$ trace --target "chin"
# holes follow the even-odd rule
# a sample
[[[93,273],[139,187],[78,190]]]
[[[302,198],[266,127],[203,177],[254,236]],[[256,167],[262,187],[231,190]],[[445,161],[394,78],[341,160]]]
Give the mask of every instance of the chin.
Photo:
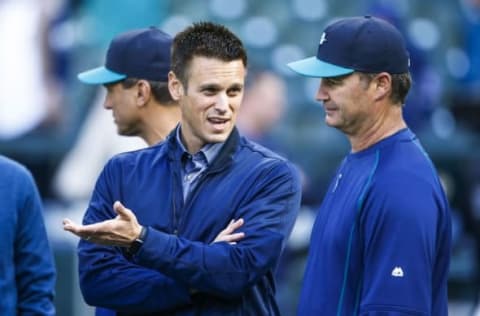
[[[225,142],[230,134],[231,131],[227,132],[229,133],[219,133],[211,134],[207,136],[209,144],[210,143],[216,143]]]
[[[210,143],[219,143],[224,142],[226,141],[228,137],[227,138],[228,134],[227,136],[220,135],[216,135],[218,136],[210,137],[209,142]]]
[[[327,124],[330,127],[338,128],[338,122],[333,119],[329,119],[327,116],[325,119],[326,126]]]

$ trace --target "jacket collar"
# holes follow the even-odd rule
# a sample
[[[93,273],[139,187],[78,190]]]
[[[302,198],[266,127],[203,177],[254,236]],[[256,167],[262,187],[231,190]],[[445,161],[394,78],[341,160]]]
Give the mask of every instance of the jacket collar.
[[[215,171],[220,170],[229,165],[233,161],[233,157],[239,145],[240,141],[240,135],[237,128],[235,126],[234,128],[222,147],[220,151],[213,161],[209,169],[211,171]],[[166,141],[168,148],[168,155],[169,159],[178,162],[180,161],[183,153],[182,147],[178,144],[176,137],[177,130],[181,124],[178,124],[176,128],[171,131],[167,137]]]

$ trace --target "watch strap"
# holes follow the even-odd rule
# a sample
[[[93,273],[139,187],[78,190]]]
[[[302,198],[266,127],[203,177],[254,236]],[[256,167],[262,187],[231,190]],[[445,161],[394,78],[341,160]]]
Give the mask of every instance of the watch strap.
[[[129,256],[131,256],[135,255],[139,251],[145,240],[147,233],[147,228],[144,226],[142,226],[141,229],[139,236],[134,240],[130,246],[126,251]]]

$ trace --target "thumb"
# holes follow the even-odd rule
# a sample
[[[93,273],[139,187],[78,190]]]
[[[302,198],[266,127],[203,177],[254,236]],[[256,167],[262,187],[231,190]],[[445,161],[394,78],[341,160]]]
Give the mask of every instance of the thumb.
[[[132,216],[134,214],[119,201],[116,201],[113,205],[113,207],[116,212],[120,217],[126,219],[130,219]]]

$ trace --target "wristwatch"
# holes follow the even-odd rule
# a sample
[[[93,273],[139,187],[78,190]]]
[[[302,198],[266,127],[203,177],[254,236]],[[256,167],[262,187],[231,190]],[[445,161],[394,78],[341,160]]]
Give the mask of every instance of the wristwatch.
[[[143,226],[141,227],[141,231],[139,235],[132,243],[129,248],[126,249],[127,254],[130,256],[132,256],[136,254],[139,250],[143,244],[146,236],[147,234],[147,228]]]

